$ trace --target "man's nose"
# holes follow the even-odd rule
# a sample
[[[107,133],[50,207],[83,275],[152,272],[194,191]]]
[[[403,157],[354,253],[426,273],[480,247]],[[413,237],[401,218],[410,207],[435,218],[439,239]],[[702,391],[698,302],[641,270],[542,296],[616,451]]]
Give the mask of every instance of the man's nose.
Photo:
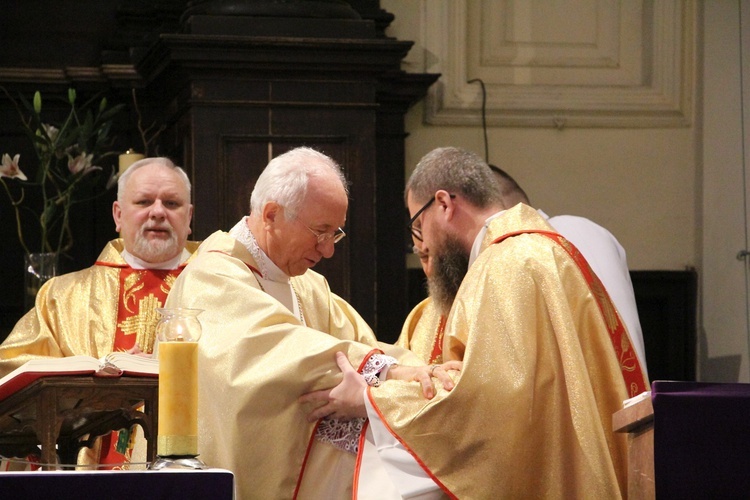
[[[323,242],[317,245],[318,250],[320,251],[324,258],[330,258],[334,255],[335,251],[335,244],[332,237]]]
[[[150,209],[150,218],[164,218],[166,215],[166,211],[164,206],[161,200],[156,200],[152,205]]]

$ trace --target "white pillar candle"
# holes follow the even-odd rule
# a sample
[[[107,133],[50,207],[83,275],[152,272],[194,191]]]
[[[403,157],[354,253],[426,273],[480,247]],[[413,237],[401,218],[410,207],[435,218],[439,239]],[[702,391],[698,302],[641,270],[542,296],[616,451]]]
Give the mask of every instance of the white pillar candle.
[[[133,149],[129,149],[124,153],[119,155],[119,172],[120,176],[128,167],[135,162],[145,158],[144,154],[136,153]]]

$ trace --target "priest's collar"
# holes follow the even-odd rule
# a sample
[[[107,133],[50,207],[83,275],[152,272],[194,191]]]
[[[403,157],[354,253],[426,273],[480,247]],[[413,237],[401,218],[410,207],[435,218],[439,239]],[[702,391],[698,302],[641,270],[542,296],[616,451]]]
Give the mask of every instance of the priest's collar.
[[[147,262],[133,255],[124,248],[120,255],[130,267],[134,269],[148,269],[171,270],[175,269],[191,255],[184,248],[182,252],[172,259],[162,262],[155,263]]]
[[[506,210],[502,210],[487,218],[479,232],[475,238],[471,251],[469,259],[469,267],[471,266],[478,256],[480,252],[484,238],[488,230],[488,228],[491,222],[503,214]]]
[[[245,246],[254,258],[263,279],[279,282],[287,283],[290,278],[279,268],[272,261],[259,246],[256,239],[246,224],[248,216],[244,216],[229,232],[230,235]]]

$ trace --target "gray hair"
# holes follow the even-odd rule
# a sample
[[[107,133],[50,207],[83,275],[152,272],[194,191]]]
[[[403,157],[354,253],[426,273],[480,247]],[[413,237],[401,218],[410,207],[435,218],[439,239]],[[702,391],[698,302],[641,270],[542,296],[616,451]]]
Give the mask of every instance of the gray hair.
[[[285,218],[290,219],[296,216],[307,192],[308,180],[313,175],[321,173],[333,174],[339,179],[348,197],[348,187],[346,179],[340,166],[331,158],[309,147],[298,147],[276,157],[271,160],[258,178],[251,195],[250,204],[251,213],[260,213],[265,204],[274,201],[285,208]]]
[[[493,173],[485,161],[475,153],[454,147],[445,147],[435,149],[425,155],[419,162],[410,177],[406,186],[405,195],[411,192],[414,200],[425,201],[431,197],[439,190],[445,190],[452,194],[459,194],[473,205],[482,208],[498,204],[502,206],[502,196],[497,182]]]
[[[189,178],[186,173],[181,167],[177,166],[169,159],[165,157],[152,157],[139,160],[130,165],[118,178],[118,185],[117,200],[122,203],[124,194],[125,186],[129,178],[134,171],[145,166],[155,164],[172,169],[184,183],[188,193],[188,202],[191,202],[191,184]]]

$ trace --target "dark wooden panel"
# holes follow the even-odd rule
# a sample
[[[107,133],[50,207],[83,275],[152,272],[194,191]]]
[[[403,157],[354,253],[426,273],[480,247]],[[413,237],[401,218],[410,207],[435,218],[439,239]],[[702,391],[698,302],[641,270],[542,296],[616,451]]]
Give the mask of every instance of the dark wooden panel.
[[[193,226],[196,239],[203,239],[218,229],[228,230],[238,219],[237,204],[238,188],[247,186],[248,181],[254,180],[268,161],[268,109],[238,105],[230,108],[203,105],[194,107],[189,114],[190,127],[184,131],[187,135],[179,140],[191,145],[192,154],[184,159],[186,165],[190,168],[194,182],[195,213]]]
[[[630,271],[643,333],[649,376],[651,380],[668,380],[695,381],[696,373],[696,320],[697,274],[695,270],[684,271]]]
[[[249,213],[250,209],[250,196],[258,177],[268,162],[270,150],[268,136],[252,139],[247,137],[241,138],[235,137],[223,139],[220,152],[222,176],[225,180],[222,192],[225,210],[224,222],[221,229],[227,230],[235,224],[240,218]]]
[[[140,114],[132,106],[117,138],[119,149],[143,148],[135,123],[165,128],[148,146],[147,154],[168,156],[187,170],[194,186],[194,239],[202,239],[218,229],[227,229],[245,213],[252,184],[270,156],[297,145],[309,145],[325,151],[341,164],[352,186],[346,228],[348,235],[336,248],[336,255],[315,268],[330,280],[332,289],[350,302],[384,339],[394,339],[408,309],[404,242],[405,213],[402,200],[404,163],[404,114],[440,75],[405,74],[399,66],[413,43],[386,37],[383,32],[393,18],[374,1],[354,2],[364,19],[232,19],[233,26],[257,26],[262,22],[264,36],[254,36],[252,30],[226,37],[224,18],[209,19],[207,32],[197,37],[179,21],[187,4],[185,0],[138,1],[104,0],[80,0],[73,9],[44,0],[10,3],[3,12],[1,38],[9,33],[5,24],[17,24],[13,43],[0,46],[0,84],[32,94],[35,89],[64,93],[68,86],[87,91],[104,90],[129,103],[131,87],[137,90]],[[106,241],[113,236],[109,198],[79,217],[93,221],[80,237],[82,254],[74,256],[74,268],[88,267]],[[0,295],[0,329],[20,317],[19,271],[8,280],[11,296]],[[4,263],[21,262],[22,253],[3,248]],[[46,35],[42,52],[33,48],[41,27]],[[5,122],[0,124],[0,145],[9,136]],[[5,224],[0,224],[0,237],[12,237]],[[80,11],[87,11],[87,22],[80,25]],[[35,18],[34,28],[26,28],[29,17]],[[70,48],[70,39],[86,48]]]

